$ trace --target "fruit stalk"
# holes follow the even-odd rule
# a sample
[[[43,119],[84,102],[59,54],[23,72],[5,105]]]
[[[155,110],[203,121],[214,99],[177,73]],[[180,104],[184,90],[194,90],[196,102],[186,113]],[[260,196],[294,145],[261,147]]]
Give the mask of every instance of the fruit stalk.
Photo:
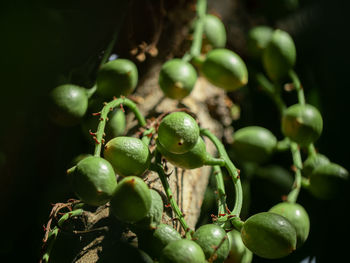
[[[162,166],[161,161],[161,155],[157,150],[156,153],[156,162],[151,164],[150,169],[156,171],[158,174],[162,184],[168,200],[178,219],[186,234],[186,238],[191,239],[191,232],[192,232],[184,218],[184,214],[182,213],[175,200],[169,184],[167,180],[167,177]]]
[[[213,169],[216,181],[216,185],[218,197],[218,215],[220,214],[224,214],[226,213],[225,209],[226,205],[226,197],[224,183],[222,172],[220,166],[216,165],[212,167],[214,168]]]
[[[302,89],[301,84],[299,78],[294,70],[290,70],[289,73],[290,78],[292,79],[293,85],[297,92],[299,104],[304,105],[305,105],[305,98],[303,88]]]
[[[235,192],[235,205],[231,213],[228,215],[223,216],[218,218],[217,222],[220,224],[229,221],[238,229],[240,229],[242,225],[242,221],[240,221],[239,216],[242,208],[243,198],[243,193],[240,178],[239,172],[230,159],[226,151],[224,146],[218,138],[207,129],[201,129],[200,131],[201,135],[208,137],[214,144],[219,152],[220,158],[224,159],[225,163],[225,167],[231,177],[234,184]]]
[[[123,106],[127,106],[135,115],[135,116],[138,121],[140,126],[145,126],[146,124],[146,120],[138,109],[135,103],[128,99],[124,97],[120,97],[122,98],[115,99],[112,101],[106,104],[105,105],[102,109],[97,115],[99,115],[100,119],[96,133],[94,133],[95,145],[94,156],[100,156],[101,152],[101,150],[104,139],[103,140],[104,131],[107,119],[107,116],[109,112],[113,111],[114,108],[121,105]]]
[[[295,173],[295,177],[292,190],[290,192],[287,197],[287,201],[291,203],[295,203],[299,194],[301,186],[301,182],[302,178],[301,177],[302,161],[299,148],[297,144],[292,142],[290,145],[294,165]]]
[[[200,53],[201,48],[202,44],[202,39],[204,28],[204,19],[206,14],[207,4],[207,0],[197,0],[196,10],[197,12],[197,19],[195,25],[192,44],[191,45],[190,51],[184,55],[183,60],[187,62],[191,60],[194,57],[198,56]]]

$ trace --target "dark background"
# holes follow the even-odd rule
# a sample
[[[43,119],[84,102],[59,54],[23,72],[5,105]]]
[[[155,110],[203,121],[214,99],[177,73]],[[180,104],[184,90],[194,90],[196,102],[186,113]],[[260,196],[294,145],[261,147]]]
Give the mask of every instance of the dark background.
[[[47,220],[51,207],[50,203],[65,201],[72,196],[64,175],[73,157],[80,153],[89,151],[90,147],[82,137],[80,128],[59,128],[47,120],[47,96],[49,91],[63,82],[72,68],[78,68],[79,74],[83,76],[90,72],[89,79],[80,79],[78,84],[89,84],[94,75],[94,67],[90,70],[83,65],[96,65],[103,50],[109,42],[113,29],[120,21],[123,14],[131,12],[130,8],[121,1],[104,0],[100,1],[41,1],[2,1],[0,5],[0,75],[1,79],[0,108],[1,117],[0,140],[0,168],[1,234],[0,255],[4,262],[37,262],[41,243],[44,232],[42,226]],[[297,61],[296,70],[302,81],[308,101],[320,108],[324,121],[323,134],[316,144],[316,148],[335,162],[350,170],[350,156],[348,152],[350,147],[348,117],[350,112],[349,101],[350,52],[349,45],[349,2],[338,0],[332,1],[300,0],[299,8],[281,11],[265,8],[261,1],[238,1],[243,7],[245,15],[273,26],[282,25],[292,35],[297,47]],[[311,229],[310,238],[298,254],[284,261],[289,262],[297,262],[308,256],[316,256],[317,262],[336,262],[348,255],[347,237],[349,237],[347,210],[349,206],[349,193],[336,201],[317,201],[302,190],[299,200],[309,212],[311,221]],[[236,123],[237,127],[255,124],[268,127],[279,135],[279,125],[271,102],[263,94],[253,90],[242,109],[242,119]],[[231,39],[229,46],[245,57],[243,45]],[[137,23],[147,22],[148,16],[139,16]],[[276,1],[265,1],[275,7]],[[269,262],[257,258],[255,262]],[[256,206],[251,209],[259,210]]]

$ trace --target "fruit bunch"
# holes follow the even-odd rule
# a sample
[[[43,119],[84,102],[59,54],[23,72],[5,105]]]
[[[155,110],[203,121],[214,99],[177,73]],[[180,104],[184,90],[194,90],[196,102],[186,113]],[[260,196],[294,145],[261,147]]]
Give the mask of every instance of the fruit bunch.
[[[349,173],[342,167],[316,151],[314,144],[322,133],[323,123],[321,114],[316,107],[306,103],[299,78],[293,69],[296,59],[296,49],[292,38],[287,32],[261,26],[252,29],[248,34],[247,47],[249,58],[255,61],[249,69],[249,78],[259,84],[265,92],[273,98],[281,115],[281,130],[284,138],[280,140],[269,130],[260,126],[248,126],[234,132],[232,145],[226,146],[212,133],[199,125],[195,115],[188,111],[178,110],[160,115],[152,121],[145,119],[134,102],[127,97],[137,88],[138,76],[137,68],[132,61],[120,58],[104,63],[99,67],[95,84],[90,90],[73,84],[60,85],[51,92],[51,117],[57,124],[67,126],[81,123],[84,130],[88,129],[95,145],[93,154],[81,158],[67,173],[72,189],[82,203],[92,206],[101,206],[108,203],[111,215],[130,229],[137,235],[139,249],[145,252],[145,262],[175,263],[230,262],[250,263],[254,255],[269,259],[275,259],[287,256],[303,245],[309,235],[310,221],[307,211],[297,200],[301,188],[305,188],[317,198],[326,199],[337,198]],[[237,91],[248,83],[248,70],[244,61],[237,53],[225,48],[226,38],[225,28],[220,19],[206,13],[206,0],[198,0],[196,17],[193,32],[194,39],[190,49],[182,58],[174,58],[165,62],[160,71],[158,84],[165,96],[175,100],[182,100],[191,93],[195,86],[199,74],[215,86],[229,92]],[[283,200],[268,210],[251,215],[245,221],[241,216],[243,197],[241,174],[231,159],[236,160],[244,167],[250,163],[257,174],[272,156],[282,151],[290,151],[293,160],[294,182]],[[194,169],[206,166],[213,166],[217,199],[217,214],[212,216],[212,222],[194,229],[190,228],[176,202],[169,186],[164,159],[179,168]],[[163,222],[164,202],[159,192],[149,187],[145,180],[149,171],[157,172],[168,201],[182,227],[182,234]],[[134,113],[139,125],[139,134],[131,136],[125,136],[125,123],[124,106]],[[297,91],[298,103],[287,107],[282,100],[280,86],[292,80],[292,88]],[[85,115],[94,95],[102,99],[114,98],[94,114],[94,121]],[[223,172],[227,173],[234,190],[235,195],[233,209],[228,208]],[[48,262],[51,249],[58,232],[51,232],[43,259]],[[217,158],[207,152],[204,137],[214,144],[218,153]],[[63,216],[63,221],[83,213],[80,208]],[[302,158],[301,149],[307,149],[307,157]],[[265,171],[265,178],[273,177],[269,171]],[[234,158],[230,158],[231,151]]]

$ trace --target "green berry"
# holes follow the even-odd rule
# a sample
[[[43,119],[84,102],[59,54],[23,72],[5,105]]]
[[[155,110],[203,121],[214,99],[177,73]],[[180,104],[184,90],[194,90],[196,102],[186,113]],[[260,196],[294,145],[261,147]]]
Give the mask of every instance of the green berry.
[[[207,14],[204,19],[204,26],[203,30],[204,40],[203,42],[207,43],[213,48],[224,48],[226,44],[226,30],[224,25],[221,20],[217,17],[213,15]]]
[[[206,163],[211,157],[207,151],[206,152],[206,147],[205,143],[201,137],[199,135],[197,142],[193,148],[192,148],[188,151],[182,154],[175,154],[168,151],[158,142],[157,143],[157,148],[164,157],[171,163],[175,166],[185,169],[193,169],[201,167],[206,164]]]
[[[205,263],[205,256],[200,246],[193,241],[185,239],[174,241],[168,244],[163,250],[160,257],[160,263],[190,263],[188,262],[195,263]]]
[[[50,117],[52,121],[59,125],[66,126],[71,126],[79,123],[82,118],[85,114],[87,110],[88,104],[88,98],[87,94],[86,89],[75,85],[70,84],[66,84],[57,87],[50,92],[50,103],[51,101],[50,110]]]
[[[280,80],[286,77],[288,73],[288,71],[292,69],[295,64],[296,60],[296,50],[293,39],[287,32],[278,29],[273,32],[270,42],[264,50],[262,58],[264,67],[267,74],[272,80]]]
[[[247,52],[249,56],[253,58],[260,59],[264,50],[267,46],[268,45],[273,33],[273,29],[271,27],[265,26],[257,26],[249,30],[247,37]]]
[[[153,257],[159,259],[160,256],[163,249],[170,243],[177,240],[181,240],[181,235],[172,227],[166,224],[159,224],[154,230],[150,231],[142,231],[137,233],[138,239],[138,243],[139,247]]]
[[[294,227],[296,231],[297,239],[297,248],[301,246],[307,239],[309,234],[310,228],[310,222],[308,214],[304,208],[299,204],[295,203],[282,202],[270,208],[269,212],[272,212],[281,215],[289,220],[289,221]]]
[[[316,155],[312,155],[310,156],[304,161],[302,171],[303,176],[308,177],[311,175],[315,168],[316,168],[319,166],[326,164],[328,164],[330,161],[326,156],[319,153],[314,154]]]
[[[248,80],[248,72],[246,66],[244,62],[237,54],[230,50],[226,49],[214,49],[208,53],[204,62],[201,68],[201,70],[206,79],[214,85],[227,91],[233,91],[247,84]]]
[[[310,180],[310,184],[308,188],[312,195],[320,199],[328,200],[337,198],[343,194],[346,189],[347,183],[349,176],[349,174],[347,170],[341,166],[337,164],[331,162],[319,166],[314,169],[309,178]]]
[[[296,249],[296,232],[294,227],[287,219],[280,215],[269,212],[262,212],[249,217],[245,222],[241,230],[241,236],[245,246],[255,254],[261,257],[271,259],[281,258],[286,256]]]
[[[160,195],[156,190],[150,189],[151,193],[151,198],[152,200],[150,209],[147,213],[145,217],[140,220],[136,222],[134,226],[132,226],[136,231],[139,230],[149,230],[156,227],[161,223],[164,205],[162,199]]]
[[[285,136],[290,138],[293,141],[303,146],[306,146],[314,142],[318,139],[322,132],[323,126],[323,120],[321,115],[317,108],[311,105],[307,104],[303,105],[299,104],[295,104],[287,108],[283,115],[282,120],[282,131]]]
[[[269,159],[275,149],[277,142],[276,137],[267,129],[262,127],[256,126],[250,126],[239,129],[235,132],[233,136],[234,141],[233,144],[233,148],[238,157],[244,161],[249,161],[253,162],[262,163]]]
[[[102,158],[94,156],[90,156],[85,158],[80,161],[72,171],[68,173],[69,179],[72,185],[73,189],[76,194],[84,203],[95,206],[99,206],[104,204],[108,202],[111,198],[114,191],[117,185],[116,177],[113,168],[109,162]]]
[[[117,173],[122,176],[129,176],[133,175],[140,176],[148,169],[150,163],[151,155],[147,145],[137,138],[131,137],[120,136],[113,139],[107,142],[104,149],[104,158],[110,162]]]
[[[163,118],[159,126],[158,131],[158,139],[161,145],[168,151],[172,153],[178,154],[182,154],[188,151],[195,146],[198,140],[199,134],[199,129],[198,125],[193,117],[186,113],[182,112],[173,112]]]
[[[211,262],[219,263],[223,262],[227,257],[230,249],[228,237],[224,229],[219,226],[212,224],[206,224],[198,228],[193,235],[193,239],[202,249],[205,255],[207,260],[212,256],[215,260]],[[216,247],[220,247],[216,250],[215,249]]]
[[[196,71],[193,66],[189,63],[180,59],[173,59],[168,61],[162,66],[159,77],[159,83],[160,87],[166,96],[173,99],[180,100],[189,95],[193,89],[195,85],[197,79],[197,75]]]
[[[224,262],[227,263],[250,263],[252,260],[252,252],[247,249],[244,244],[242,240],[240,232],[234,229],[227,233],[227,234],[229,241],[230,246],[230,250],[229,254],[227,258]]]
[[[125,59],[115,59],[117,60],[110,61],[101,66],[97,74],[97,78],[96,82],[97,86],[97,93],[101,96],[105,98],[111,98],[114,96],[118,97],[122,95],[126,96],[133,92],[136,87],[138,80],[138,73],[136,65],[132,61]]]
[[[150,209],[152,200],[151,192],[147,185],[141,178],[134,176],[129,176],[122,179],[118,184],[114,192],[110,203],[111,205],[111,212],[115,217],[123,222],[130,223],[134,223],[142,219],[146,216]]]

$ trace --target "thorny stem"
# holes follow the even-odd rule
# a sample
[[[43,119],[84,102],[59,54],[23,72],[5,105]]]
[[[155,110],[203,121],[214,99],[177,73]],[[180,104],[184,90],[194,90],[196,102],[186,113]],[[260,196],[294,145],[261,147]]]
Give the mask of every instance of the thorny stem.
[[[299,78],[294,70],[293,69],[288,72],[290,78],[292,79],[293,85],[297,92],[299,104],[304,105],[305,105],[305,98],[303,89],[300,82]]]
[[[227,215],[218,217],[217,222],[220,224],[229,221],[238,229],[240,229],[242,225],[242,221],[240,221],[239,216],[242,208],[243,198],[243,193],[238,169],[234,165],[230,159],[226,151],[224,146],[220,140],[213,134],[209,130],[205,129],[200,129],[201,135],[208,137],[212,141],[216,147],[219,153],[220,158],[224,159],[226,165],[224,165],[232,179],[234,184],[235,192],[235,204],[232,212]]]
[[[138,121],[140,126],[145,126],[146,124],[146,120],[138,109],[135,103],[128,99],[124,97],[120,97],[122,98],[115,99],[110,102],[105,104],[105,105],[100,112],[95,115],[99,115],[100,119],[100,120],[96,133],[92,133],[94,136],[95,141],[95,145],[94,156],[100,156],[101,152],[102,145],[104,141],[103,137],[108,113],[114,109],[116,107],[123,106],[127,106],[135,115]]]
[[[46,249],[40,261],[45,263],[49,262],[50,255],[53,248],[55,242],[60,231],[60,229],[63,225],[65,221],[72,217],[81,215],[83,212],[83,210],[82,209],[78,209],[66,213],[58,220],[57,225],[52,229],[50,231],[47,238],[45,246],[46,246]]]
[[[286,108],[286,106],[281,97],[280,94],[279,88],[275,85],[271,83],[263,73],[256,73],[255,76],[256,80],[263,90],[264,91],[270,96],[275,103],[280,113],[280,115],[282,115]]]
[[[193,41],[189,52],[184,55],[182,59],[185,61],[190,61],[193,57],[197,57],[200,53],[201,48],[202,44],[202,40],[204,27],[204,21],[206,13],[207,5],[207,0],[197,0],[196,11],[197,11],[197,15],[193,36]]]
[[[191,239],[191,232],[192,232],[184,218],[184,214],[182,213],[175,200],[172,192],[162,165],[161,162],[161,157],[160,153],[156,150],[155,155],[155,163],[152,163],[150,169],[156,171],[158,174],[166,194],[168,200],[170,204],[186,234],[185,234],[187,239]]]
[[[291,143],[291,151],[294,165],[295,173],[295,177],[292,190],[290,192],[287,197],[287,201],[293,203],[295,203],[297,199],[298,195],[300,191],[301,186],[301,182],[302,178],[301,177],[302,161],[300,153],[300,151],[297,144],[295,143]]]
[[[222,172],[220,166],[216,165],[214,166],[213,167],[214,174],[216,181],[216,185],[218,197],[218,215],[227,213],[226,212],[225,210],[226,204],[226,196],[224,182]]]

